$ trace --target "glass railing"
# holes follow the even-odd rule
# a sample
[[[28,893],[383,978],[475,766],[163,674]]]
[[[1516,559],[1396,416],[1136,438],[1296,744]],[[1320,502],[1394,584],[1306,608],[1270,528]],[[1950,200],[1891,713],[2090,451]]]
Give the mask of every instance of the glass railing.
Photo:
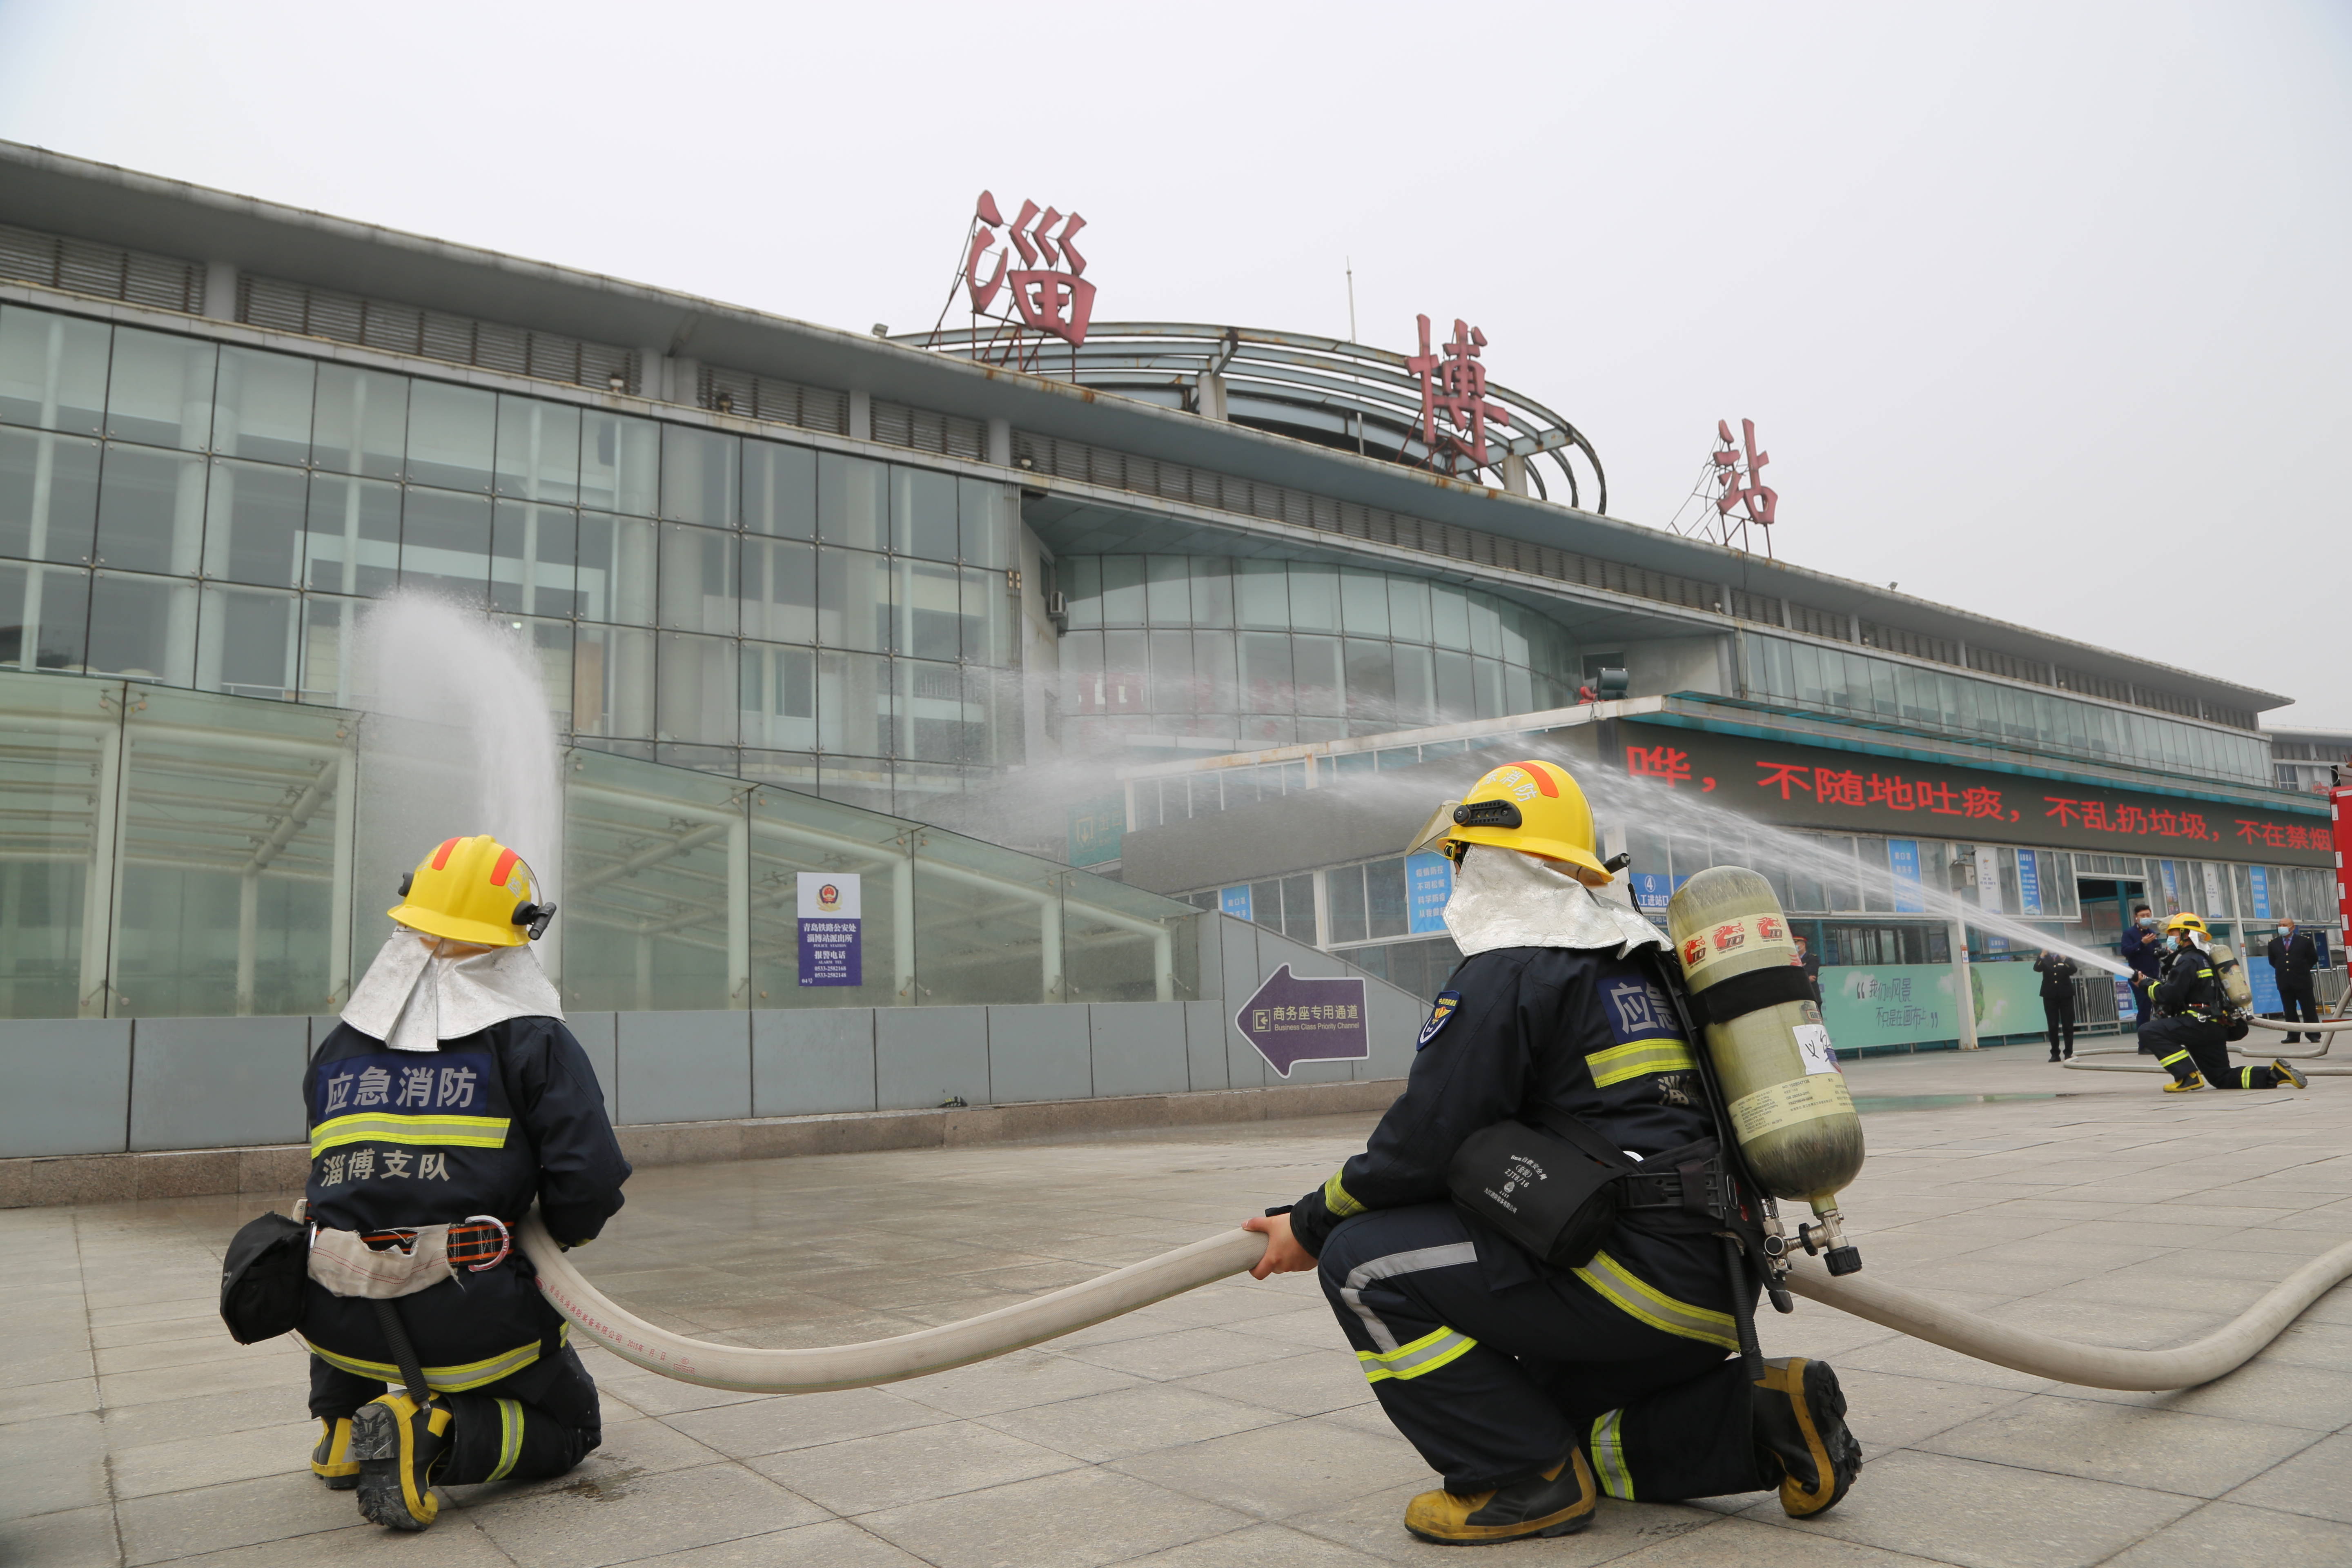
[[[370,820],[400,815],[387,779],[373,795],[367,718],[355,712],[75,676],[0,673],[0,1017],[294,1015],[334,1012],[392,927],[384,916],[398,876],[425,847],[370,831]],[[1194,908],[918,823],[782,789],[584,749],[564,753],[562,869],[551,889],[562,909],[540,952],[571,1008],[643,1010],[1184,1000],[1200,995]],[[802,872],[861,879],[858,984],[803,984],[798,896]]]

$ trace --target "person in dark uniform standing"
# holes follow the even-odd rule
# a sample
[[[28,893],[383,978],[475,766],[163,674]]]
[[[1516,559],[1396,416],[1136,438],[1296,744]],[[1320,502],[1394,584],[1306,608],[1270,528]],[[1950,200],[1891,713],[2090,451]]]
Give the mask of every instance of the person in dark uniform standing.
[[[2132,972],[2131,991],[2136,1009],[2136,1033],[2145,1031],[2150,1016],[2150,994],[2158,978],[2163,950],[2161,937],[2149,905],[2142,903],[2134,906],[2132,921],[2123,931],[2120,945],[2122,957]],[[2145,1051],[2149,1048],[2143,1038],[2138,1048]]]
[[[1458,869],[1445,921],[1466,957],[1435,1001],[1405,1088],[1360,1152],[1294,1205],[1246,1223],[1268,1237],[1255,1277],[1313,1268],[1383,1410],[1444,1483],[1407,1506],[1405,1528],[1429,1542],[1468,1544],[1570,1533],[1591,1525],[1601,1495],[1660,1501],[1777,1488],[1790,1516],[1816,1514],[1841,1500],[1862,1467],[1834,1372],[1803,1357],[1768,1362],[1764,1381],[1751,1384],[1738,1358],[1732,1281],[1717,1238],[1620,1223],[1584,1268],[1559,1270],[1449,1202],[1447,1166],[1470,1135],[1498,1121],[1572,1118],[1636,1157],[1685,1150],[1715,1133],[1703,1078],[1646,952],[1666,940],[1633,909],[1592,895],[1613,879],[1595,857],[1591,813],[1574,778],[1554,763],[1528,762],[1492,770],[1472,789],[1442,837]]]
[[[2284,1084],[2298,1089],[2307,1087],[2307,1079],[2283,1059],[2265,1066],[2230,1067],[2228,999],[2215,968],[2204,921],[2193,912],[2172,915],[2166,924],[2167,962],[2151,1000],[2158,1015],[2142,1032],[2143,1047],[2153,1051],[2172,1078],[2165,1092],[2185,1092],[2205,1088],[2263,1089]]]
[[[2312,973],[2316,962],[2316,946],[2309,936],[2299,933],[2292,917],[2283,921],[2268,943],[2266,956],[2275,976],[2285,1021],[2317,1023],[2319,1017]],[[2301,1033],[2290,1033],[2284,1037],[2287,1044],[2299,1043],[2304,1037]],[[2312,1037],[2315,1044],[2322,1037],[2315,1031]]]
[[[299,1333],[311,1352],[310,1407],[323,1427],[310,1466],[331,1489],[356,1489],[361,1515],[389,1529],[419,1531],[437,1517],[434,1486],[552,1477],[571,1469],[602,1440],[598,1393],[510,1234],[536,1201],[551,1233],[565,1245],[585,1244],[620,1207],[629,1173],[588,1058],[562,1021],[557,994],[528,945],[552,915],[520,858],[488,836],[444,841],[402,881],[399,924],[309,1063],[303,1083],[312,1160],[303,1214],[312,1225],[309,1291]],[[404,1389],[404,1356],[430,1390],[421,1405]]]
[[[2078,968],[2072,960],[2044,948],[2033,963],[2033,969],[2042,975],[2041,996],[2043,1003],[2052,1063],[2073,1057],[2075,1019],[2074,982]]]
[[[1822,995],[1820,977],[1821,963],[1819,956],[1811,952],[1808,939],[1800,933],[1794,936],[1799,964],[1803,970],[1814,1001],[1817,1005],[1822,1002]]]

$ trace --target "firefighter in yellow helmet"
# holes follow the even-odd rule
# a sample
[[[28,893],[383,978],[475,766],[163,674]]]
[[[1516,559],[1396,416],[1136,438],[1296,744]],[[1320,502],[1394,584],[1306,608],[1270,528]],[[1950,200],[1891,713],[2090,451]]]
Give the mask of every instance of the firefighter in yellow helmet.
[[[1268,1238],[1256,1275],[1314,1268],[1381,1405],[1444,1483],[1409,1503],[1403,1524],[1421,1539],[1462,1545],[1571,1533],[1591,1525],[1601,1494],[1657,1501],[1777,1488],[1790,1515],[1818,1514],[1842,1499],[1862,1465],[1835,1374],[1822,1362],[1775,1360],[1754,1384],[1738,1358],[1732,1283],[1714,1220],[1684,1205],[1686,1174],[1701,1202],[1719,1189],[1704,1173],[1717,1158],[1713,1110],[1657,963],[1667,939],[1624,902],[1597,896],[1616,872],[1598,856],[1591,805],[1566,768],[1528,760],[1495,768],[1431,821],[1412,848],[1437,842],[1457,868],[1444,919],[1464,957],[1423,1026],[1407,1086],[1357,1155],[1288,1209],[1246,1222]],[[1511,1121],[1640,1157],[1643,1169],[1623,1185],[1627,1207],[1586,1262],[1564,1268],[1517,1245],[1450,1196],[1449,1168],[1474,1133]]]
[[[2150,994],[2154,1016],[2140,1031],[2141,1047],[2154,1054],[2171,1077],[2165,1092],[2190,1092],[2209,1086],[2219,1089],[2270,1089],[2284,1085],[2298,1089],[2307,1087],[2308,1079],[2283,1059],[2275,1059],[2268,1066],[2231,1066],[2228,1048],[2234,1028],[2242,1038],[2244,1026],[2231,1024],[2230,1005],[2217,965],[2206,924],[2199,915],[2182,910],[2164,921],[2166,956],[2162,974]]]
[[[314,1226],[301,1335],[311,1350],[310,1408],[323,1428],[310,1467],[331,1489],[355,1489],[362,1516],[394,1530],[424,1530],[438,1513],[433,1486],[561,1475],[601,1442],[597,1391],[510,1234],[535,1202],[556,1237],[584,1244],[621,1205],[629,1168],[610,1125],[596,1078],[530,945],[556,912],[516,851],[485,835],[439,843],[402,880],[392,934],[309,1063],[303,1081],[311,1158],[304,1215]]]

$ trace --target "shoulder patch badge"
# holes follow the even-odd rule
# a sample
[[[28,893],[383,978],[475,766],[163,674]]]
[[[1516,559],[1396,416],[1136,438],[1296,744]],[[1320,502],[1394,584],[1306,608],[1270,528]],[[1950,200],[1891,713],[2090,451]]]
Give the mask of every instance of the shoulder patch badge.
[[[1442,1030],[1459,1007],[1461,997],[1459,992],[1449,990],[1439,994],[1433,1002],[1430,1016],[1420,1032],[1416,1045],[1416,1051],[1427,1046]]]

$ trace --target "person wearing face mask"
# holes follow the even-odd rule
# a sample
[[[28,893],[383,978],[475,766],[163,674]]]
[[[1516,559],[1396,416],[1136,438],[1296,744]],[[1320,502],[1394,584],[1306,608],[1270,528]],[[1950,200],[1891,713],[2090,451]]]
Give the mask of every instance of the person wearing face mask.
[[[2132,921],[2124,931],[2120,945],[2122,957],[2132,971],[2131,990],[2136,1010],[2135,1032],[2144,1031],[2149,1020],[2150,993],[2158,977],[2163,949],[2162,939],[2149,905],[2142,903],[2134,906]],[[2149,1048],[2143,1037],[2139,1048],[2144,1051]]]
[[[601,1443],[597,1390],[509,1234],[534,1203],[561,1243],[584,1245],[621,1206],[630,1167],[615,1139],[592,1065],[563,1021],[559,997],[530,946],[554,913],[520,857],[488,835],[443,841],[402,879],[397,925],[307,1066],[303,1085],[312,1163],[300,1217],[312,1226],[300,1336],[311,1351],[310,1410],[323,1427],[310,1468],[331,1489],[357,1490],[361,1516],[391,1530],[423,1531],[438,1513],[434,1486],[560,1476]]]
[[[2309,936],[2298,933],[2296,921],[2291,917],[2284,921],[2267,945],[2266,957],[2275,974],[2284,1020],[2289,1022],[2303,1021],[2315,1024],[2319,1018],[2312,973],[2316,959],[2316,947]],[[2285,1037],[2286,1044],[2299,1043],[2304,1037],[2299,1033],[2289,1033]],[[2315,1043],[2321,1037],[2315,1031],[2312,1037]]]
[[[2204,1088],[2263,1089],[2286,1085],[2299,1089],[2307,1087],[2307,1079],[2283,1059],[2267,1066],[2231,1067],[2227,1047],[2230,1039],[2229,1002],[2214,964],[2205,923],[2194,913],[2181,912],[2166,921],[2164,943],[2168,954],[2162,975],[2151,996],[2157,1016],[2142,1031],[2143,1048],[2151,1049],[2171,1077],[2165,1092],[2186,1092]]]
[[[1444,919],[1465,957],[1433,1005],[1404,1089],[1359,1153],[1298,1202],[1244,1222],[1268,1241],[1254,1276],[1313,1269],[1383,1412],[1444,1481],[1408,1503],[1403,1527],[1421,1540],[1464,1546],[1576,1533],[1593,1523],[1601,1495],[1655,1501],[1774,1489],[1790,1517],[1818,1515],[1843,1499],[1863,1466],[1836,1374],[1824,1362],[1798,1357],[1768,1361],[1754,1383],[1738,1355],[1734,1291],[1716,1220],[1692,1220],[1695,1187],[1716,1144],[1706,1082],[1655,965],[1666,939],[1630,906],[1594,895],[1615,879],[1596,852],[1592,812],[1567,769],[1533,760],[1491,770],[1426,833],[1458,868]],[[1466,1142],[1505,1121],[1541,1127],[1623,1151],[1680,1196],[1628,1205],[1585,1265],[1554,1264],[1453,1201],[1448,1171]]]
[[[2074,984],[2078,968],[2073,961],[2052,950],[2043,949],[2032,965],[2042,977],[2040,991],[2044,1007],[2051,1062],[2057,1062],[2073,1058],[2075,1020]]]

